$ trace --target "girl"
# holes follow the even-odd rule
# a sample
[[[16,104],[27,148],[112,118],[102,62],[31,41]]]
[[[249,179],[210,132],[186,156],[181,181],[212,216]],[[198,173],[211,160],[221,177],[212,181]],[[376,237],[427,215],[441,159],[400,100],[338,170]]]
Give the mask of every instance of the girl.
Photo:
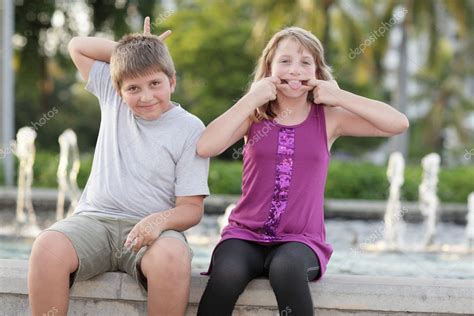
[[[384,103],[359,96],[339,88],[332,77],[330,68],[325,64],[323,48],[319,40],[310,32],[296,27],[289,27],[275,34],[265,48],[259,60],[251,88],[236,104],[210,124],[202,135],[197,146],[198,154],[204,157],[217,156],[244,136],[242,196],[229,217],[229,224],[224,228],[221,239],[214,251],[209,270],[210,277],[198,309],[198,315],[231,315],[237,299],[251,280],[263,276],[268,277],[277,299],[279,311],[283,315],[313,315],[314,308],[308,282],[320,279],[324,274],[333,249],[325,240],[324,211],[324,191],[331,146],[339,136],[390,136],[401,133],[407,129],[409,124],[407,118],[401,113]]]

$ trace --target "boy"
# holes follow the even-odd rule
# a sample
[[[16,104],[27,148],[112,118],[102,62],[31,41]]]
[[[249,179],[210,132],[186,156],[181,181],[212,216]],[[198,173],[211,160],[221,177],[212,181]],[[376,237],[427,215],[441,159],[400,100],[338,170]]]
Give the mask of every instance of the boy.
[[[54,306],[58,315],[67,315],[69,290],[77,280],[85,280],[108,271],[124,271],[136,279],[142,289],[147,291],[149,315],[184,315],[188,302],[192,253],[182,232],[199,223],[203,213],[203,198],[209,194],[207,183],[209,161],[196,155],[196,142],[205,127],[201,121],[170,100],[176,84],[175,69],[167,48],[162,42],[168,33],[158,36],[146,35],[127,35],[118,43],[98,38],[78,37],[71,40],[69,49],[73,62],[87,83],[86,89],[98,97],[101,110],[101,123],[91,173],[79,203],[72,216],[56,223],[39,235],[34,244],[30,258],[28,279],[29,297],[33,315],[43,315]]]

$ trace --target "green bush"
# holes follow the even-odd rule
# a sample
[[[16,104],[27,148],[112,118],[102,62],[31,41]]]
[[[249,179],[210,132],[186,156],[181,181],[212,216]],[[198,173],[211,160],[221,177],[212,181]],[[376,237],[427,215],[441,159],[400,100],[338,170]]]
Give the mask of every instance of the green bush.
[[[360,199],[380,200],[386,198],[389,184],[386,178],[384,169],[366,162],[344,162],[333,160],[330,165],[327,178],[325,194],[326,198],[345,199],[349,198]]]
[[[57,177],[56,175],[59,162],[59,153],[41,152],[36,154],[34,169],[34,186],[39,187],[57,187]],[[86,153],[81,155],[80,159],[81,163],[77,181],[80,188],[84,188],[91,170],[92,162],[93,155],[90,153]]]
[[[226,161],[215,159],[211,160],[209,175],[209,185],[211,194],[241,194],[242,172],[242,165],[241,161]]]
[[[382,200],[388,197],[389,182],[386,178],[386,166],[377,166],[367,162],[347,162],[332,160],[329,168],[325,192],[326,198],[343,199],[357,199]],[[457,202],[466,203],[468,194],[474,191],[474,166],[460,166],[453,168],[446,168],[442,167],[439,176],[438,194],[442,202]],[[225,161],[217,159],[212,159],[210,164],[209,185],[212,194],[241,194],[242,170],[242,161]],[[34,168],[34,178],[33,187],[57,187],[56,174],[59,157],[57,153],[37,152]],[[418,187],[421,181],[422,171],[420,166],[408,165],[405,170],[405,180],[401,194],[402,200],[414,201],[418,200]],[[77,182],[82,189],[85,185],[92,165],[92,153],[81,154],[81,167]],[[3,169],[0,167],[0,179],[3,184]]]
[[[442,169],[440,173],[439,179],[439,183],[438,187],[440,200],[445,201],[461,202],[466,203],[468,194],[474,191],[474,166],[465,166],[459,167],[446,169]]]
[[[389,183],[386,176],[386,167],[363,162],[344,162],[332,160],[329,170],[326,188],[326,198],[377,199],[384,199],[388,198]],[[439,198],[443,202],[455,202],[466,203],[468,194],[474,191],[474,166],[460,166],[453,168],[446,168],[442,167],[439,174],[438,191]],[[404,178],[404,183],[401,189],[401,200],[418,201],[418,187],[422,179],[422,170],[421,166],[410,165],[405,168]]]
[[[418,198],[418,188],[422,178],[422,168],[419,166],[412,165],[414,166],[406,166],[404,176],[405,177],[403,186],[402,187],[401,197],[403,200],[416,201]],[[466,196],[465,202],[467,200]]]
[[[5,182],[4,176],[3,161],[0,160],[0,184],[4,184]]]
[[[33,183],[33,187],[57,187],[57,176],[56,176],[59,160],[59,153],[54,153],[42,151],[36,153],[35,162],[33,168],[34,178]],[[80,156],[81,164],[77,180],[80,188],[84,187],[87,181],[91,168],[93,155],[90,153],[85,153]],[[3,168],[2,163],[0,161],[0,183],[4,185]],[[15,158],[15,169],[18,170],[18,160]],[[17,176],[17,170],[14,175]]]

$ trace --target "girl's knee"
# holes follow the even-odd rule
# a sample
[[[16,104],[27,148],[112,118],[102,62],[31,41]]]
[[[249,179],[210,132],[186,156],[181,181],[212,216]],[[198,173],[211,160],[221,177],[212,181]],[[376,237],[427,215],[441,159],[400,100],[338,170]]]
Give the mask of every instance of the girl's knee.
[[[217,287],[223,290],[227,288],[231,287],[235,288],[238,292],[247,285],[251,278],[250,274],[241,266],[224,266],[214,265],[210,277],[209,282],[213,287]]]
[[[269,275],[269,279],[272,286],[273,287],[281,288],[292,287],[289,285],[304,284],[308,282],[308,278],[305,266],[296,260],[292,261],[286,260],[275,260],[270,264]]]
[[[280,258],[274,258],[270,265],[269,271],[269,275],[273,274],[274,275],[294,275],[305,269],[304,265],[300,263],[297,259],[298,258],[284,258],[278,257]]]
[[[307,246],[300,243],[293,242],[284,245],[280,248],[271,261],[269,269],[269,275],[270,279],[282,279],[288,282],[292,280],[301,281],[307,281],[311,278],[314,278],[315,271],[319,270],[319,263],[317,258],[313,252]]]

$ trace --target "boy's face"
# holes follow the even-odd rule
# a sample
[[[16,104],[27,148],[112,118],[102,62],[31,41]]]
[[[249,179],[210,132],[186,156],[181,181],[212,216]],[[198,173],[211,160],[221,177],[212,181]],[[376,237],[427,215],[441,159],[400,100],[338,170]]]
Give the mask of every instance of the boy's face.
[[[303,86],[311,79],[316,79],[316,65],[313,57],[310,52],[293,39],[288,38],[281,41],[276,48],[274,57],[271,64],[271,72],[272,76],[277,76],[282,82],[281,88],[277,91],[288,97],[299,97],[307,93],[307,89]]]
[[[161,114],[167,111],[171,108],[170,97],[174,91],[176,83],[175,75],[171,79],[164,73],[160,71],[151,74],[136,78],[123,79],[121,86],[121,95],[125,102],[135,115],[145,120],[154,120],[160,117]]]

